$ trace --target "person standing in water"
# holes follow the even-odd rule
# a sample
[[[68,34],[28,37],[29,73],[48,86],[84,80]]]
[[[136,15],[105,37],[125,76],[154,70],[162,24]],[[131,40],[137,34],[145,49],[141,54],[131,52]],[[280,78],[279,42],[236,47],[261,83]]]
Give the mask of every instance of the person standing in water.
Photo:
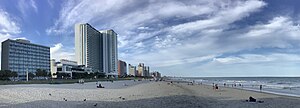
[[[260,85],[260,92],[262,89],[262,85]]]

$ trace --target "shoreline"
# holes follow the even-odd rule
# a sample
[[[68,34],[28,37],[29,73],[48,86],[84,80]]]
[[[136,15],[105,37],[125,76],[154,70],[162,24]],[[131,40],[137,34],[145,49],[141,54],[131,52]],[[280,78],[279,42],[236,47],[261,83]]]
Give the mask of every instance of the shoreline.
[[[271,91],[263,90],[261,91],[253,89],[237,88],[231,88],[234,89],[238,89],[243,90],[256,92],[261,93],[263,93],[275,95],[284,96],[293,97],[300,98],[300,95],[296,95],[284,93],[273,92]],[[229,86],[228,88],[230,88]]]
[[[274,94],[272,95],[286,96],[300,98],[300,95],[296,94],[288,93],[283,93],[274,91],[266,90],[263,89],[262,91],[255,89],[253,89],[245,87],[246,88],[240,87],[232,87],[220,85],[219,87],[225,88],[223,87],[228,88],[242,90],[251,91],[261,93]],[[170,79],[167,81],[171,82],[169,81],[177,82],[188,83],[192,83],[193,81],[194,80],[184,79],[180,80],[176,79],[177,80]],[[194,82],[198,84],[202,83],[204,85],[211,86],[213,86],[207,83],[203,83],[198,81]],[[296,78],[298,78],[297,76]]]

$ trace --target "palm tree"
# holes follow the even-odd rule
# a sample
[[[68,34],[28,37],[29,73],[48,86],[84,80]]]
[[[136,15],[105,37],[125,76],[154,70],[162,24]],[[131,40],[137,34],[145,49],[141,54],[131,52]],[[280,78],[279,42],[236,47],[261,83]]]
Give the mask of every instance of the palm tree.
[[[18,78],[18,73],[16,72],[11,72],[11,76],[9,77],[13,77],[13,79],[14,81],[17,76]]]

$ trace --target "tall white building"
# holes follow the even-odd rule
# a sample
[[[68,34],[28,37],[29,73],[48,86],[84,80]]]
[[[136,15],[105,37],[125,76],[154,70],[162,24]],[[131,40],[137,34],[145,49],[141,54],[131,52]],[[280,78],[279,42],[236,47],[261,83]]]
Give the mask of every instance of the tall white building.
[[[87,67],[92,68],[101,72],[102,71],[103,71],[102,59],[103,59],[101,54],[102,54],[101,36],[100,32],[87,23],[85,24],[79,24],[75,25],[75,54],[78,65],[84,65]]]
[[[117,75],[118,71],[118,57],[117,40],[117,34],[112,30],[101,30],[100,33],[102,34],[103,40],[103,60],[104,64],[103,66],[105,71],[107,75]]]
[[[116,76],[118,75],[118,59],[117,38],[117,34],[112,30],[103,30],[99,31],[97,30],[87,23],[83,23],[85,24],[76,24],[75,27],[75,50],[76,60],[78,63],[78,65],[84,65],[87,67],[91,68],[95,71],[103,72],[107,75],[111,75]]]

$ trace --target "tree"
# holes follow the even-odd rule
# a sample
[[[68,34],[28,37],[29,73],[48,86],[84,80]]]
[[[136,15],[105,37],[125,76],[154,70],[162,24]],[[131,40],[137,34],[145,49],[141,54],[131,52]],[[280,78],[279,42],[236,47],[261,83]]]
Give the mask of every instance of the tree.
[[[47,71],[43,69],[42,72],[42,77],[47,77],[48,76],[48,72]]]
[[[95,72],[94,75],[98,78],[104,78],[105,77],[105,73],[101,72]]]
[[[0,80],[10,80],[10,77],[12,77],[12,72],[9,70],[1,70],[0,73]]]
[[[48,72],[46,70],[42,69],[37,69],[36,72],[36,76],[39,77],[47,77],[48,76]]]
[[[52,77],[52,75],[50,71],[47,75],[47,77]],[[54,76],[54,73],[53,74]]]
[[[14,81],[17,76],[18,78],[18,73],[16,72],[11,72],[11,76],[9,76],[13,78],[13,79]]]
[[[28,75],[29,79],[32,79],[36,76],[31,72],[29,72]]]
[[[43,74],[42,69],[37,69],[36,71],[36,75],[37,77],[41,77]]]
[[[11,72],[11,77],[18,77],[18,73],[16,72]]]

